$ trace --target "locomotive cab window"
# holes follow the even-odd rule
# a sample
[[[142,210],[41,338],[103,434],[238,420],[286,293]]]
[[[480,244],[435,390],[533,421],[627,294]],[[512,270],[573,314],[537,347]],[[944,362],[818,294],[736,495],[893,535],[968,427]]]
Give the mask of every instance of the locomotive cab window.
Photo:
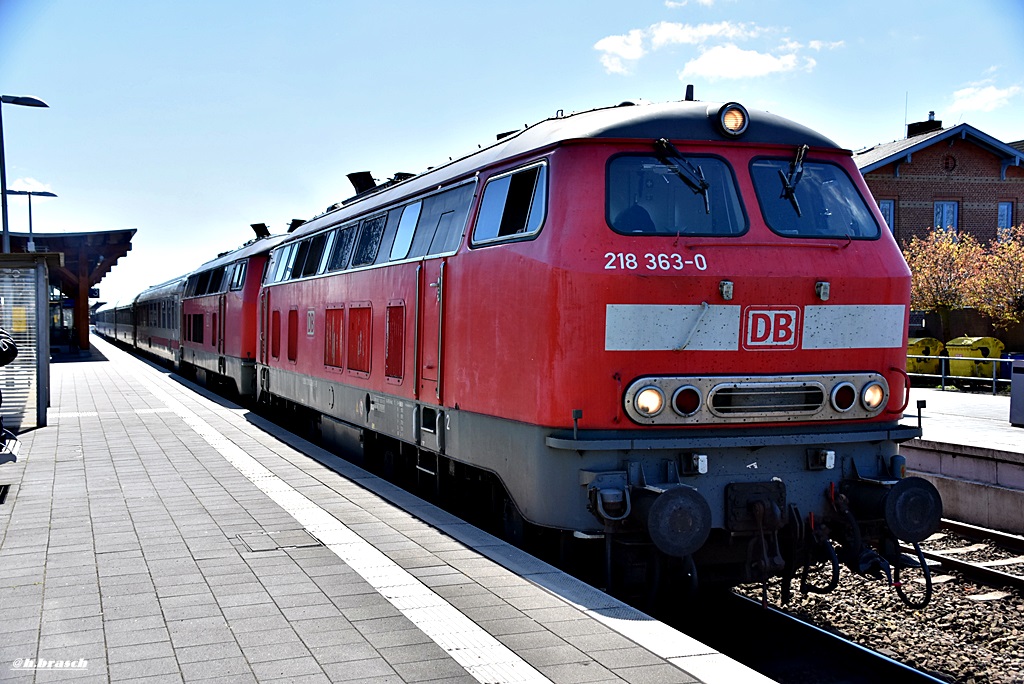
[[[880,228],[864,199],[851,179],[841,167],[832,163],[803,161],[800,153],[793,159],[760,158],[751,162],[751,176],[764,219],[772,232],[789,237],[831,237],[857,239],[877,239],[880,235]]]
[[[546,214],[547,179],[546,164],[539,164],[490,179],[485,186],[473,236],[473,244],[533,235],[539,231]]]
[[[648,155],[618,155],[609,162],[607,173],[607,220],[612,229],[621,234],[720,236],[735,236],[747,232],[747,222],[731,167],[721,158],[695,155],[678,155],[674,149],[662,156]]]

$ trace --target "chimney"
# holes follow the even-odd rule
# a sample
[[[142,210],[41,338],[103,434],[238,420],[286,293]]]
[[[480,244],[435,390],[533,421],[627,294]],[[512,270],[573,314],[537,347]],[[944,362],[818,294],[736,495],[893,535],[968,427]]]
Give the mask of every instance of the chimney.
[[[928,120],[926,121],[911,123],[907,125],[907,138],[942,129],[942,120],[935,120],[935,111],[929,111]]]

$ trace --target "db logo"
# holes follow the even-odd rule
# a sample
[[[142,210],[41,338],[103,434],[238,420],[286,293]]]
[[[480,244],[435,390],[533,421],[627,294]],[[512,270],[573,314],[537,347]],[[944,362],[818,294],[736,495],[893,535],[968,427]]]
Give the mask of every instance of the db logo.
[[[748,307],[745,312],[744,318],[745,322],[744,349],[776,349],[781,350],[796,349],[798,345],[798,334],[800,319],[800,309],[795,307],[768,307],[760,308]]]

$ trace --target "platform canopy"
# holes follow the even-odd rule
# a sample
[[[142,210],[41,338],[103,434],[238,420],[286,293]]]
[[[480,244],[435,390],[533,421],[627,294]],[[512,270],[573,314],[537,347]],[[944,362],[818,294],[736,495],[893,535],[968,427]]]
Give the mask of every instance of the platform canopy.
[[[33,232],[34,252],[60,253],[64,255],[64,265],[49,267],[49,284],[60,289],[65,296],[74,301],[73,314],[79,349],[89,349],[89,312],[88,297],[90,288],[96,287],[121,257],[125,256],[132,248],[131,241],[137,230],[123,230],[67,233],[49,233]],[[10,232],[11,253],[26,252],[30,235],[26,233]]]

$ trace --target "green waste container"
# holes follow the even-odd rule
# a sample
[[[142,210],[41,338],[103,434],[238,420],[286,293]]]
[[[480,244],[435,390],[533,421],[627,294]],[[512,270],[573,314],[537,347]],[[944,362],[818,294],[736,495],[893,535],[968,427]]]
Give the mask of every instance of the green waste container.
[[[1000,358],[1005,345],[996,338],[988,337],[959,337],[947,342],[945,346],[950,358],[949,365],[949,375],[967,377],[992,378],[994,362],[981,362],[976,359],[993,358]]]
[[[943,343],[937,339],[928,337],[910,338],[908,344],[907,372],[915,374],[928,374],[939,375],[941,371],[941,360],[937,358],[933,359],[909,358],[913,356],[939,356],[944,347]]]

